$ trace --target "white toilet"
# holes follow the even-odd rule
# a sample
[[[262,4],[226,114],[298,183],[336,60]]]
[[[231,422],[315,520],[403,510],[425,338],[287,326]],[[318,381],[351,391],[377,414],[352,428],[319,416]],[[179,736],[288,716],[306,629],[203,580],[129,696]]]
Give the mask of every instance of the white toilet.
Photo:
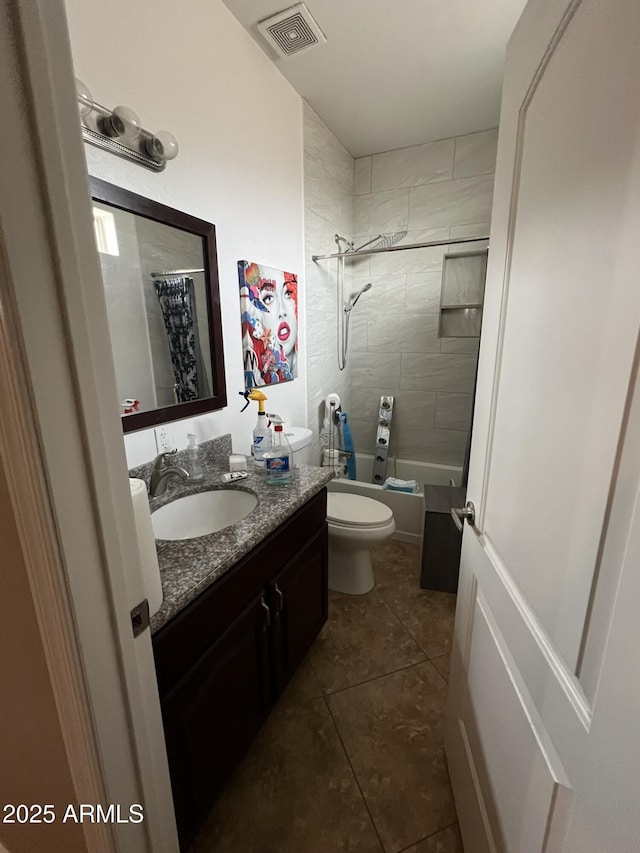
[[[390,537],[395,532],[395,523],[392,510],[381,502],[359,495],[342,492],[328,492],[327,510],[329,545],[329,588],[335,591],[350,594],[364,594],[370,591],[375,584],[369,549]],[[293,426],[284,429],[292,449],[294,465],[310,464],[310,448],[312,440],[312,430]]]
[[[293,465],[307,465],[311,464],[310,455],[310,450],[313,434],[311,430],[307,428],[294,426],[289,427],[285,424],[284,431],[293,452]]]
[[[359,495],[341,492],[329,492],[327,506],[329,546],[329,588],[337,592],[360,595],[368,592],[374,587],[375,582],[370,554],[371,547],[388,539],[395,532],[395,523],[392,510],[381,502]]]

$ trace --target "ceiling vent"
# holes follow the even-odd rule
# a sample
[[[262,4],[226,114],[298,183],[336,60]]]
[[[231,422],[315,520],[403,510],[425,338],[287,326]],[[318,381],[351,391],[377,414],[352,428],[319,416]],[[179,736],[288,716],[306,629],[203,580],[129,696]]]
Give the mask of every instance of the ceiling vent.
[[[277,52],[281,57],[288,57],[300,52],[326,43],[326,38],[309,12],[304,3],[299,3],[258,23],[258,29],[262,35]]]

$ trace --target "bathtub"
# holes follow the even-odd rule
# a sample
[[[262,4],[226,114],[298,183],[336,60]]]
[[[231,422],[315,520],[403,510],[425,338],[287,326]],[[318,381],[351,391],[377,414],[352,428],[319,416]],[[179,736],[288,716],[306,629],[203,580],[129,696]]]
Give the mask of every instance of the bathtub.
[[[356,454],[358,480],[353,481],[343,477],[332,480],[328,486],[329,491],[338,491],[354,493],[373,498],[382,502],[391,508],[396,522],[396,531],[393,538],[420,545],[422,541],[422,533],[424,518],[423,485],[449,485],[451,479],[460,485],[462,474],[462,467],[389,458],[386,475],[406,480],[415,479],[421,487],[421,491],[415,494],[389,491],[370,482],[373,469],[373,455]]]

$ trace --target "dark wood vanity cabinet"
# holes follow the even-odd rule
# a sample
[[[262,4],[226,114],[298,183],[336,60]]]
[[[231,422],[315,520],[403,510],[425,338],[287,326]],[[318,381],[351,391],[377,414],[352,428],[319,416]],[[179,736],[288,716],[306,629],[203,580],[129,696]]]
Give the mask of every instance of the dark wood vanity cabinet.
[[[154,636],[153,643],[178,830],[183,850],[191,843],[204,816],[268,714],[272,706],[327,619],[327,557],[326,490],[322,490]]]
[[[246,745],[253,737],[268,713],[271,705],[267,634],[261,596],[255,598],[167,696],[162,701],[162,712],[174,799],[174,804],[181,842],[189,842],[219,785],[233,769]]]
[[[308,544],[289,561],[278,573],[268,587],[269,599],[272,603],[275,616],[272,634],[272,676],[275,695],[279,694],[299,664],[327,618],[327,533],[324,525],[311,539]]]

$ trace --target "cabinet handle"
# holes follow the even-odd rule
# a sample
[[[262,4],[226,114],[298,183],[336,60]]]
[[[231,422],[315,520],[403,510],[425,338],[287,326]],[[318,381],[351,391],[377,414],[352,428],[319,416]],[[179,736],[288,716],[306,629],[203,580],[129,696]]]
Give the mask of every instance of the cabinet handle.
[[[269,608],[265,601],[264,596],[262,596],[260,603],[262,607],[266,613],[266,622],[265,629],[269,628],[271,624],[271,613]]]
[[[278,597],[276,610],[280,613],[284,610],[284,597],[282,592],[279,588],[276,581],[274,584],[274,591]]]

